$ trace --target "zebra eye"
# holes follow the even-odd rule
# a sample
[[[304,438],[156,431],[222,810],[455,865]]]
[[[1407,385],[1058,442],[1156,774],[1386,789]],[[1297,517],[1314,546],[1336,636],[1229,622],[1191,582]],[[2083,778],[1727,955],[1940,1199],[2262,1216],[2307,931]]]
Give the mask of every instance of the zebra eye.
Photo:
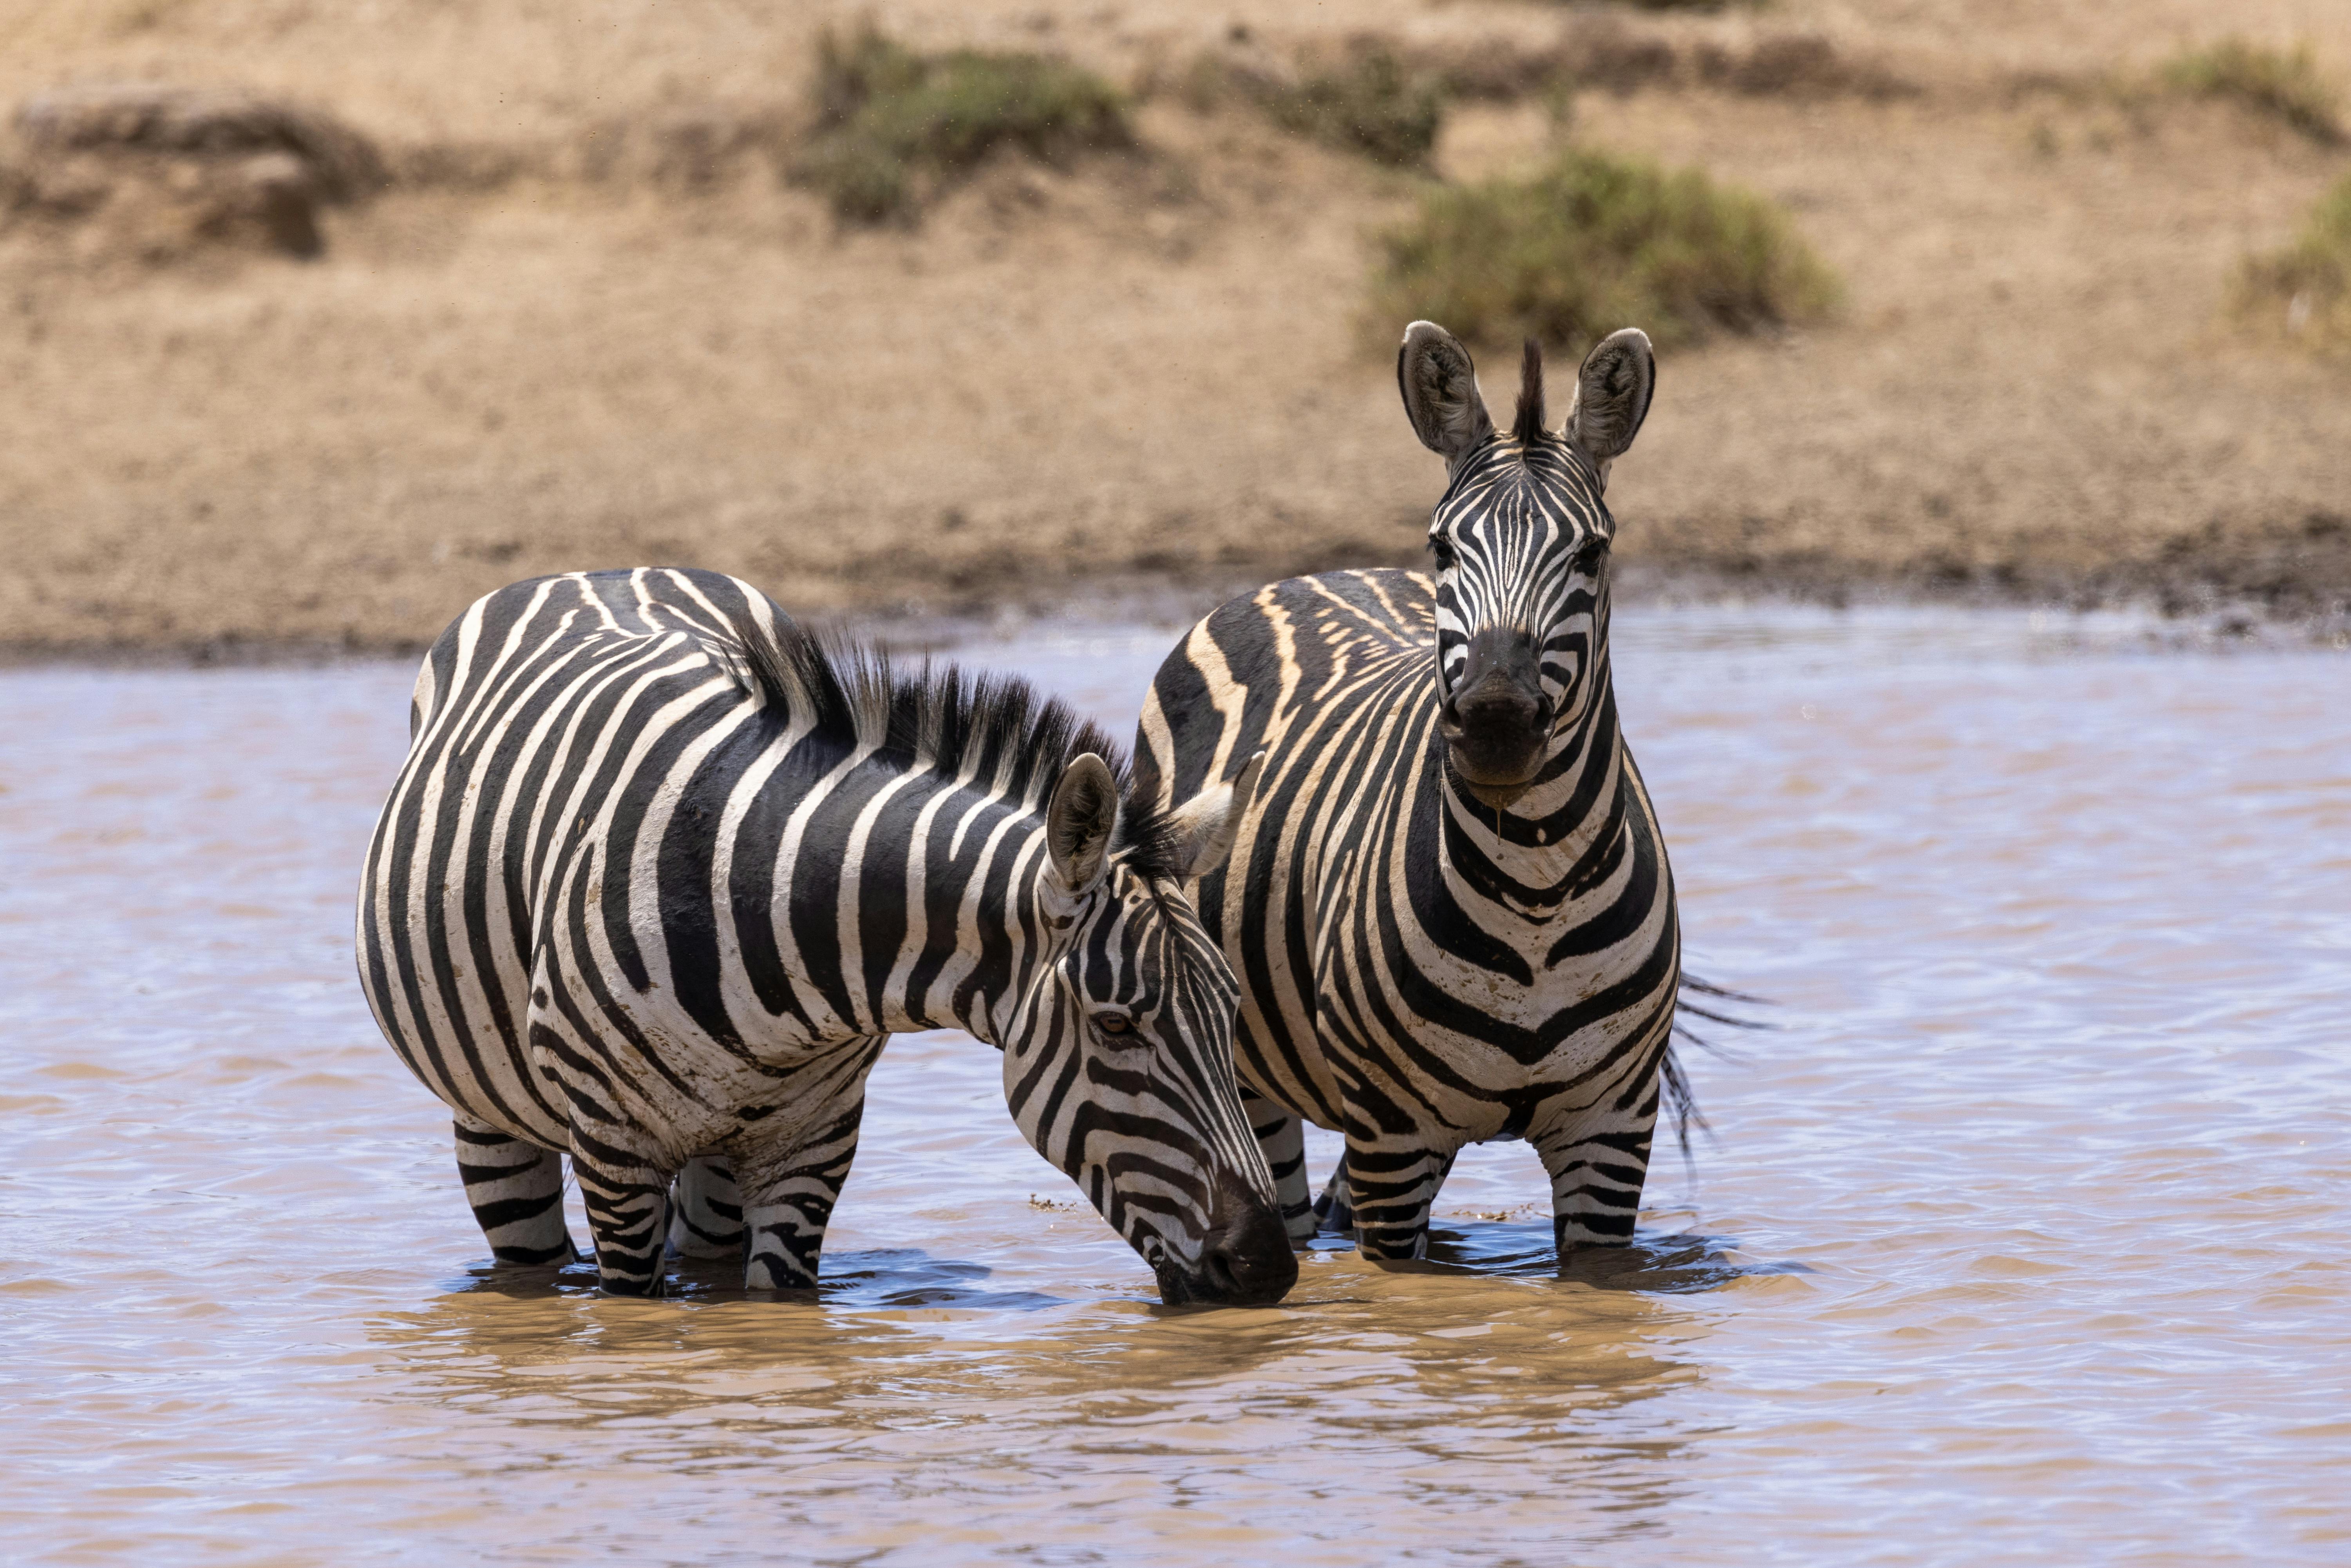
[[[1103,1034],[1115,1037],[1132,1034],[1134,1026],[1132,1020],[1126,1014],[1102,1010],[1092,1015],[1092,1023]]]
[[[1451,570],[1457,563],[1457,554],[1452,542],[1443,534],[1431,535],[1429,545],[1436,565],[1440,571]]]

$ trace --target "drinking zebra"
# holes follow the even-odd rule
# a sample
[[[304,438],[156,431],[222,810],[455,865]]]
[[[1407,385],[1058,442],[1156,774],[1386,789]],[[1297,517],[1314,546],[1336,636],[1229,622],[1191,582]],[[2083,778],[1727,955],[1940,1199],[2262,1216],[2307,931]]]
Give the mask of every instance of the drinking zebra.
[[[742,1252],[749,1289],[812,1288],[826,1227],[855,1149],[867,1075],[890,1033],[956,1025],[1002,1050],[1007,1103],[1024,1134],[1152,1265],[1166,1301],[1271,1302],[1297,1276],[1263,1158],[1240,1108],[1229,1054],[1236,982],[1180,889],[1223,860],[1256,774],[1168,810],[1127,796],[1120,760],[1100,732],[1020,683],[932,669],[904,675],[871,650],[831,653],[749,585],[711,572],[641,570],[544,578],[492,592],[454,622],[424,658],[411,706],[412,750],[373,835],[359,904],[360,976],[380,1025],[405,1062],[455,1113],[459,1174],[498,1260],[542,1266],[573,1258],[561,1208],[561,1151],[572,1157],[605,1291],[660,1294],[667,1239],[695,1253]]]
[[[1602,498],[1611,464],[1629,447],[1650,405],[1655,361],[1644,333],[1617,331],[1586,357],[1562,431],[1546,430],[1541,357],[1529,342],[1513,426],[1495,431],[1465,348],[1439,326],[1415,322],[1399,350],[1398,380],[1413,429],[1449,466],[1428,535],[1435,571],[1348,570],[1289,580],[1226,604],[1196,625],[1157,673],[1138,728],[1136,790],[1165,805],[1264,757],[1230,860],[1197,887],[1197,907],[1242,980],[1237,1063],[1293,1238],[1314,1233],[1299,1117],[1345,1134],[1345,1151],[1323,1206],[1353,1221],[1365,1256],[1391,1260],[1422,1256],[1431,1204],[1459,1148],[1479,1141],[1527,1138],[1547,1168],[1559,1251],[1630,1239],[1650,1149],[1680,984],[1678,925],[1665,847],[1619,724],[1611,684],[1607,561],[1615,525]]]

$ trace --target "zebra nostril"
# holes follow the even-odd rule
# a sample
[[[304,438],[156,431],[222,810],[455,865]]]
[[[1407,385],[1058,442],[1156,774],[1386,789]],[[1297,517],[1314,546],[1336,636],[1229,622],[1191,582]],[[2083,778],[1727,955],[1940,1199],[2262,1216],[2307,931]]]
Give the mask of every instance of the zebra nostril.
[[[1230,1305],[1270,1305],[1281,1300],[1297,1281],[1298,1265],[1285,1228],[1271,1206],[1253,1197],[1212,1228],[1188,1291],[1199,1301]]]
[[[1211,1249],[1204,1257],[1202,1272],[1207,1290],[1205,1293],[1214,1300],[1232,1300],[1241,1293],[1243,1285],[1236,1266],[1237,1261],[1228,1248],[1222,1246]]]

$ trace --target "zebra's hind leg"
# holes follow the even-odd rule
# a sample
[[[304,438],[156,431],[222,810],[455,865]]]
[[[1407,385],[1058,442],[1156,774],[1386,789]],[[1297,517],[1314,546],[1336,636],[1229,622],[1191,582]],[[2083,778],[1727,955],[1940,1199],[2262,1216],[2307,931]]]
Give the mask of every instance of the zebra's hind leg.
[[[734,1165],[742,1197],[747,1244],[745,1287],[750,1291],[813,1291],[818,1282],[824,1236],[840,1193],[854,1159],[865,1100],[865,1081],[888,1036],[864,1037],[793,1075],[783,1108],[790,1116],[789,1132],[763,1141],[752,1134],[739,1140]]]
[[[1243,1110],[1262,1148],[1274,1178],[1276,1200],[1290,1239],[1294,1247],[1311,1241],[1318,1230],[1319,1206],[1312,1202],[1306,1170],[1302,1119],[1244,1087],[1241,1093]]]
[[[671,1173],[641,1154],[585,1133],[575,1124],[572,1132],[573,1166],[587,1212],[602,1291],[617,1295],[658,1296],[664,1294]]]
[[[461,1115],[454,1119],[456,1161],[468,1201],[498,1264],[558,1267],[573,1261],[577,1255],[566,1226],[562,1205],[562,1169],[560,1154],[503,1134],[473,1118]]]
[[[1313,1202],[1312,1212],[1320,1234],[1349,1236],[1354,1231],[1353,1212],[1349,1190],[1346,1155],[1343,1151],[1321,1195]]]
[[[712,1156],[700,1156],[688,1161],[679,1173],[674,1190],[668,1246],[671,1255],[705,1259],[740,1258],[745,1238],[741,1197],[731,1169],[724,1160]]]

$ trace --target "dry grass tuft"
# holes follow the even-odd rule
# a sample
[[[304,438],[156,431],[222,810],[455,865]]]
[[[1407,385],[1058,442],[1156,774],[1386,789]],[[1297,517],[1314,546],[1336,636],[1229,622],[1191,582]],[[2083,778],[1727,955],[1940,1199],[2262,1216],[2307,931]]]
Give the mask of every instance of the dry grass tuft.
[[[846,40],[828,30],[820,40],[815,88],[819,119],[815,134],[789,168],[793,180],[823,192],[840,220],[867,224],[910,220],[937,191],[1000,147],[1012,147],[1053,164],[1086,152],[1130,148],[1134,141],[1123,97],[1099,76],[1065,61],[1032,54],[957,50],[936,56],[917,55],[867,25]]]
[[[2183,50],[2163,65],[2158,78],[2170,89],[2191,96],[2232,101],[2275,120],[2322,145],[2335,146],[2346,141],[2339,89],[2320,69],[2310,46],[2304,42],[2289,51],[2255,44],[2239,37],[2229,37],[2203,47]]]
[[[1774,205],[1750,192],[1715,183],[1698,170],[1667,171],[1649,162],[1576,148],[1530,179],[1500,179],[1427,193],[1416,218],[1384,237],[1384,258],[1374,289],[1373,315],[1384,329],[1396,321],[1427,318],[1489,347],[1529,337],[1576,353],[1617,326],[1640,324],[1663,346],[1725,333],[1751,333],[1819,319],[1834,308],[1840,285]]]
[[[2351,174],[2338,181],[2314,205],[2297,238],[2278,252],[2248,259],[2237,277],[2234,304],[2236,314],[2252,325],[2280,329],[2296,344],[2322,351],[2351,352]]]
[[[1294,80],[1238,69],[1228,71],[1229,81],[1283,129],[1344,151],[1358,152],[1383,162],[1410,167],[1423,164],[1434,148],[1443,117],[1444,89],[1429,73],[1410,70],[1385,45],[1372,43],[1351,49],[1343,59],[1318,69],[1310,67]]]
[[[319,111],[234,91],[135,83],[75,88],[29,99],[15,118],[20,153],[0,175],[0,216],[88,230],[88,259],[120,253],[153,264],[213,245],[264,248],[308,258],[324,250],[319,209],[375,195],[389,181],[383,159],[370,141]]]

